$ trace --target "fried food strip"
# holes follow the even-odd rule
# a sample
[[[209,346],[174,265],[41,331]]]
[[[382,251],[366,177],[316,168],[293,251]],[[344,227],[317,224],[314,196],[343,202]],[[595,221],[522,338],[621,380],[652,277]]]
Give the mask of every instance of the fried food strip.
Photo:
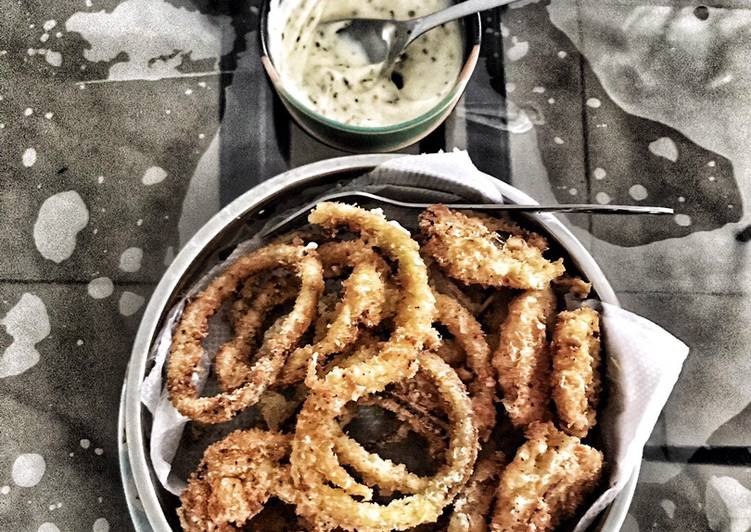
[[[448,364],[455,367],[464,363],[466,359],[466,354],[457,341],[454,339],[443,338],[439,345],[433,349],[433,352],[443,359]]]
[[[187,532],[230,531],[240,530],[244,523],[260,512],[270,496],[275,495],[288,502],[293,502],[288,466],[279,463],[289,452],[290,437],[276,433],[253,429],[244,431],[236,431],[206,449],[198,469],[191,474],[186,488],[181,496],[181,506],[177,511],[183,530]]]
[[[385,300],[385,284],[379,270],[383,271],[385,264],[372,249],[365,247],[361,241],[326,244],[319,249],[327,258],[323,268],[341,265],[331,259],[332,249],[339,253],[341,249],[350,251],[339,258],[347,263],[351,261],[354,266],[353,272],[343,284],[344,297],[335,309],[336,316],[328,326],[325,336],[315,344],[296,349],[290,356],[279,379],[280,383],[288,385],[304,379],[310,357],[315,353],[322,366],[329,355],[341,352],[357,340],[361,324],[368,327],[376,326],[381,321],[381,309]],[[359,246],[352,245],[359,242]],[[334,244],[347,244],[341,246]]]
[[[420,215],[420,229],[429,238],[423,247],[450,276],[467,284],[477,284],[496,287],[506,286],[521,289],[542,289],[565,271],[562,259],[552,262],[544,258],[540,249],[529,243],[522,237],[513,235],[504,240],[477,218],[467,216],[459,212],[453,211],[442,205],[433,205]]]
[[[503,470],[508,461],[504,453],[499,450],[481,459],[478,460],[473,474],[457,498],[454,502],[454,508],[448,525],[447,532],[487,532],[488,528],[486,520],[490,512],[493,500],[495,496],[494,489]]]
[[[571,435],[583,438],[596,423],[596,413],[601,387],[600,367],[601,363],[599,328],[599,312],[589,307],[581,307],[573,311],[560,312],[554,331],[552,348],[553,358],[552,393],[561,424],[562,429]]]
[[[490,351],[481,327],[472,314],[456,300],[448,295],[440,294],[435,294],[438,312],[438,321],[444,325],[464,349],[468,367],[472,370],[474,377],[469,386],[475,416],[475,420],[481,441],[487,441],[495,421],[496,413],[494,404],[496,383],[494,372],[490,362]]]
[[[431,325],[435,315],[435,301],[427,282],[427,272],[419,254],[417,245],[403,228],[385,219],[381,213],[330,203],[319,204],[308,221],[332,227],[345,223],[351,230],[360,231],[367,241],[380,248],[398,262],[398,277],[403,295],[394,318],[395,330],[376,356],[346,368],[336,367],[319,382],[311,382],[311,392],[299,415],[290,459],[293,481],[305,494],[297,508],[297,512],[315,522],[350,530],[402,530],[424,522],[435,520],[468,478],[477,453],[477,436],[470,403],[463,385],[451,368],[435,355],[422,353],[419,357],[419,366],[437,382],[443,396],[449,399],[449,416],[453,427],[447,463],[422,491],[417,494],[394,500],[387,505],[356,501],[341,489],[330,486],[332,465],[338,462],[333,451],[332,431],[336,428],[336,417],[341,414],[347,403],[369,394],[380,392],[389,384],[412,376],[417,368],[415,362],[424,345],[433,334]]]
[[[167,386],[172,403],[181,414],[204,423],[217,423],[229,420],[239,411],[256,403],[259,397],[276,378],[284,363],[285,358],[295,346],[313,319],[318,298],[323,288],[322,267],[314,252],[301,246],[279,244],[268,246],[240,257],[218,276],[197,296],[186,307],[177,325],[173,338],[167,373]],[[263,353],[252,367],[246,383],[237,389],[210,397],[200,397],[193,374],[206,370],[201,365],[205,353],[201,344],[208,331],[208,320],[237,289],[239,284],[250,275],[277,267],[293,268],[300,278],[300,290],[292,310],[280,324],[278,334],[266,336],[262,349]]]
[[[231,315],[234,331],[234,337],[220,347],[215,356],[214,363],[214,368],[217,379],[222,390],[226,391],[235,389],[247,382],[252,374],[252,367],[250,363],[250,355],[253,342],[263,323],[266,313],[273,308],[294,298],[297,291],[291,278],[272,279],[266,284],[252,291],[252,283],[247,282],[241,291],[241,297],[232,306]]]
[[[554,289],[571,294],[576,298],[582,300],[586,299],[590,294],[592,287],[591,283],[584,280],[577,276],[564,275],[552,281]]]
[[[550,355],[546,332],[548,323],[555,314],[556,306],[556,298],[550,286],[542,290],[526,291],[511,301],[508,314],[501,328],[499,344],[493,356],[492,363],[496,370],[503,393],[502,401],[514,425],[518,427],[524,427],[535,421],[544,421],[550,419]]]
[[[526,432],[527,441],[517,450],[515,458],[506,468],[501,477],[491,528],[493,532],[520,531],[551,531],[564,520],[572,516],[585,498],[598,484],[603,466],[603,456],[601,452],[581,443],[578,438],[569,436],[555,428],[551,422],[530,424]]]
[[[483,213],[472,211],[466,215],[479,219],[489,230],[498,233],[505,233],[511,235],[520,237],[527,241],[530,245],[539,249],[543,252],[548,249],[548,243],[546,238],[535,232],[525,229],[509,218],[504,215],[493,217]]]

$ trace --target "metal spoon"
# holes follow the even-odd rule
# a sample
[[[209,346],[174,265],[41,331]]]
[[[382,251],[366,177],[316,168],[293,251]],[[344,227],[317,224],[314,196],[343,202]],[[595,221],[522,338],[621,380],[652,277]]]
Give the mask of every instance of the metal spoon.
[[[323,22],[318,26],[336,23],[346,22],[347,24],[336,32],[340,37],[349,39],[361,45],[371,64],[377,64],[383,62],[381,73],[388,73],[407,46],[424,33],[447,22],[481,11],[508,4],[515,0],[467,0],[429,15],[406,20],[394,20],[359,18],[342,18]]]
[[[674,209],[665,207],[621,205],[578,204],[563,204],[547,205],[533,204],[529,205],[513,204],[445,204],[448,208],[457,209],[488,211],[555,212],[604,214],[653,215],[674,215]],[[364,198],[400,207],[420,209],[424,209],[436,203],[425,203],[405,202],[362,191],[343,191],[325,195],[304,206],[273,226],[263,231],[261,236],[265,238],[296,223],[299,218],[307,215],[317,204],[327,201],[349,199],[353,201]]]

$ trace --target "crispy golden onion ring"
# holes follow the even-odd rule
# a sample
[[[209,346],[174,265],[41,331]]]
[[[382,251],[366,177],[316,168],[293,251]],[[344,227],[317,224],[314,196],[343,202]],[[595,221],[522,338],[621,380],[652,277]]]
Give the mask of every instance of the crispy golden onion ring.
[[[492,360],[503,392],[503,403],[514,425],[518,427],[524,427],[535,421],[544,421],[551,418],[550,403],[550,352],[547,340],[547,325],[555,314],[556,306],[556,297],[549,286],[543,290],[532,290],[524,292],[511,301],[508,314],[501,328],[499,343]]]
[[[512,235],[504,240],[480,220],[449,209],[442,205],[433,205],[420,215],[420,229],[429,238],[423,247],[450,276],[467,284],[477,284],[496,287],[504,286],[521,289],[541,289],[565,272],[562,259],[552,262],[544,258],[540,249],[526,241],[523,237]]]
[[[506,468],[501,476],[491,528],[493,532],[522,531],[551,531],[562,521],[572,516],[585,498],[598,485],[603,465],[603,456],[601,452],[581,443],[578,438],[569,436],[555,428],[551,422],[530,424],[526,431],[527,440],[517,451],[514,459]]]
[[[444,325],[460,344],[465,351],[467,364],[474,374],[469,387],[476,419],[476,423],[481,440],[486,442],[495,423],[496,412],[494,403],[496,383],[494,372],[490,362],[490,351],[483,332],[481,326],[470,312],[456,300],[450,296],[442,294],[435,294],[438,312],[438,321]]]
[[[478,440],[471,403],[464,387],[454,371],[436,355],[426,352],[419,355],[420,371],[424,371],[437,383],[440,393],[446,400],[452,429],[447,454],[447,463],[415,494],[393,500],[385,505],[354,500],[342,490],[327,485],[329,478],[320,471],[319,449],[324,446],[329,453],[331,446],[321,439],[321,433],[329,433],[328,422],[331,418],[327,405],[336,400],[337,389],[333,388],[330,395],[322,393],[323,388],[311,394],[298,418],[297,430],[292,445],[291,461],[293,481],[306,495],[296,508],[301,515],[325,525],[338,526],[345,530],[371,530],[375,531],[402,530],[436,520],[469,478],[477,454]],[[389,369],[371,361],[351,368],[357,370],[349,375],[356,387],[375,374],[381,374]],[[327,375],[326,381],[337,382],[329,377],[339,372],[335,370]]]
[[[473,474],[454,502],[454,508],[446,532],[487,532],[488,528],[486,520],[490,512],[495,493],[494,492],[504,467],[508,462],[504,453],[499,450],[487,456],[478,460]]]
[[[327,243],[318,249],[325,271],[340,267],[343,263],[355,266],[352,273],[343,284],[344,297],[336,307],[334,320],[328,324],[325,336],[314,344],[296,349],[289,357],[279,381],[283,386],[304,380],[310,358],[315,352],[319,365],[323,365],[327,357],[336,353],[340,353],[356,342],[360,332],[359,325],[373,327],[381,321],[381,310],[386,297],[384,280],[381,272],[385,271],[386,264],[372,249],[367,247],[360,241]]]
[[[601,387],[600,366],[601,362],[599,328],[599,312],[589,307],[581,307],[573,311],[565,311],[560,313],[554,330],[552,351],[553,356],[552,394],[560,420],[562,429],[571,435],[583,438],[596,423],[596,413]]]
[[[323,288],[322,267],[314,252],[301,246],[280,244],[268,246],[240,257],[218,276],[192,301],[187,305],[175,330],[168,365],[168,389],[171,401],[180,413],[195,420],[207,423],[217,423],[229,420],[239,411],[256,403],[261,395],[277,376],[283,365],[286,357],[309,326],[315,314],[316,304]],[[205,371],[201,367],[204,351],[201,344],[208,331],[208,320],[237,289],[240,282],[255,273],[277,267],[292,267],[300,278],[300,290],[293,309],[282,321],[276,335],[266,335],[261,355],[253,366],[245,384],[235,390],[210,397],[200,397],[194,378],[194,372]]]
[[[207,448],[198,469],[191,474],[186,488],[181,495],[181,506],[177,511],[183,530],[187,532],[230,531],[240,530],[244,523],[260,512],[270,496],[274,495],[287,502],[294,502],[288,468],[279,462],[289,453],[290,436],[253,429],[232,432],[224,439]]]
[[[297,292],[291,276],[280,279],[272,279],[264,285],[254,290],[251,287],[253,283],[247,282],[241,292],[241,297],[232,304],[231,317],[233,323],[234,337],[220,347],[215,356],[214,363],[214,369],[219,385],[223,391],[232,390],[248,382],[253,372],[250,360],[252,344],[262,326],[266,313],[273,308],[294,298]]]

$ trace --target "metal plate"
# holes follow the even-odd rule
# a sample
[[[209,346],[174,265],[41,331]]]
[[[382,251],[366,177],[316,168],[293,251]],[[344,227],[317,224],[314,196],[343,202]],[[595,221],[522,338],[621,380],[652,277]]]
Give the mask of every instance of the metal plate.
[[[149,413],[145,411],[140,400],[140,385],[146,373],[148,355],[157,332],[161,329],[166,313],[180,298],[183,291],[205,271],[207,260],[235,239],[246,227],[247,222],[263,216],[264,210],[291,198],[302,203],[299,197],[304,191],[363,173],[384,162],[404,155],[379,154],[347,156],[311,164],[288,171],[258,185],[241,196],[220,211],[195,234],[179,253],[158,284],[146,308],[134,342],[124,392],[124,403],[121,407],[121,468],[124,486],[136,485],[134,490],[126,488],[126,498],[138,532],[168,532],[172,530],[161,504],[158,483],[150,470],[147,439]],[[529,214],[528,218],[538,225],[567,252],[571,260],[590,281],[601,300],[614,305],[619,304],[613,289],[590,254],[576,238],[553,214]],[[597,529],[608,532],[616,532],[623,523],[635,489],[638,472],[637,467],[628,484],[601,519]],[[510,203],[534,203],[533,199],[514,187],[498,180],[499,190]],[[141,515],[145,515],[147,528],[143,528]]]

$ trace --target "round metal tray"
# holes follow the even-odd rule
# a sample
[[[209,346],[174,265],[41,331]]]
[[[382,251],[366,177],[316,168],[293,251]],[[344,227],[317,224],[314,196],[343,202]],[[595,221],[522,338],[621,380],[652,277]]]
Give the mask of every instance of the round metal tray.
[[[146,308],[134,342],[121,404],[119,429],[121,471],[125,493],[132,519],[138,532],[168,532],[173,530],[162,506],[163,491],[152,473],[148,455],[148,431],[149,415],[141,403],[141,384],[146,373],[150,349],[167,313],[180,298],[182,293],[205,271],[206,261],[231,243],[248,227],[246,223],[260,217],[277,203],[295,198],[311,187],[324,186],[365,173],[380,164],[403,155],[387,154],[344,156],[311,164],[288,171],[264,182],[245,193],[220,211],[189,240],[171,264],[157,286]],[[571,260],[588,279],[601,300],[614,305],[619,304],[613,289],[594,259],[578,240],[555,216],[548,214],[529,214],[528,218],[539,226],[559,245],[566,250]],[[608,532],[618,532],[626,516],[638,478],[638,466],[627,485],[599,520],[596,529]],[[534,203],[533,199],[514,187],[498,180],[499,190],[510,203]]]

